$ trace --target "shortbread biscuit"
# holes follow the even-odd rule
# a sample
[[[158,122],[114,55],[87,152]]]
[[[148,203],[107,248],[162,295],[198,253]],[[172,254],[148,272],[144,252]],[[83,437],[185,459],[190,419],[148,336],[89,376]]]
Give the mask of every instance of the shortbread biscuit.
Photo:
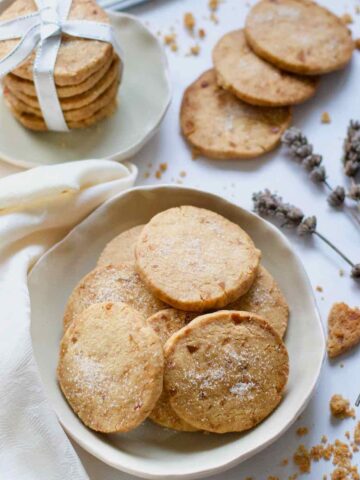
[[[289,361],[286,347],[278,335],[264,319],[247,312],[218,311],[214,313],[198,317],[170,338],[164,348],[165,360],[164,384],[170,395],[171,405],[179,416],[195,427],[216,433],[239,432],[252,428],[269,415],[277,406],[281,400],[288,376],[289,368]]]
[[[137,310],[147,318],[157,312],[166,308],[165,304],[156,298],[148,291],[138,275],[135,271],[133,265],[124,263],[115,266],[111,265],[96,268],[84,277],[75,288],[70,296],[66,306],[64,317],[64,326],[65,330],[79,314],[92,304],[103,302],[124,302]]]
[[[243,102],[233,95],[218,86],[214,69],[203,74],[185,91],[180,112],[180,121],[183,134],[186,139],[199,154],[218,159],[230,159],[253,158],[270,151],[276,147],[280,141],[282,134],[289,126],[291,119],[291,110],[287,107],[272,108],[253,106]]]
[[[346,352],[355,346],[360,343],[360,308],[351,308],[345,303],[335,303],[331,308],[328,319],[328,331],[327,350],[329,357],[333,358]]]
[[[113,56],[113,48],[111,44],[95,40],[85,39],[64,35],[57,57],[54,73],[55,83],[60,86],[75,85],[83,82],[92,75],[106,63]],[[69,16],[69,20],[82,20],[97,21],[103,23],[109,23],[108,15],[97,4],[94,0],[73,0]],[[15,0],[3,13],[0,17],[0,21],[10,20],[19,16],[34,13],[37,9],[34,0]],[[35,52],[32,52],[27,59],[12,72],[17,76],[32,81],[35,56]],[[19,40],[16,39],[0,41],[0,59],[5,57],[18,44]]]
[[[260,266],[256,278],[249,291],[234,302],[226,307],[229,310],[246,311],[259,315],[267,321],[282,338],[285,334],[287,327],[289,315],[289,308],[285,298],[274,278],[271,275],[263,266]]]
[[[117,107],[117,103],[116,98],[106,106],[96,112],[84,120],[78,121],[68,121],[67,125],[69,129],[81,129],[90,127],[111,116],[115,113]],[[25,127],[31,130],[43,132],[48,130],[44,120],[36,115],[28,113],[20,113],[12,107],[9,101],[5,98],[5,102],[11,111],[12,115]]]
[[[255,55],[247,44],[243,30],[235,30],[222,37],[213,50],[213,60],[219,85],[244,101],[254,105],[276,107],[297,104],[305,101],[315,94],[319,79],[315,77],[295,75],[281,70]]]
[[[115,101],[118,92],[119,80],[117,77],[105,92],[93,102],[81,108],[63,112],[66,122],[80,122],[87,119],[103,108],[107,107],[110,104]],[[41,110],[33,107],[25,103],[17,97],[12,94],[6,87],[4,90],[4,96],[11,105],[13,110],[15,110],[20,114],[29,114],[34,115],[42,119],[43,118]]]
[[[93,305],[83,311],[67,331],[61,343],[58,370],[58,377],[61,388],[69,404],[85,425],[96,431],[107,433],[118,432],[127,432],[135,428],[143,422],[152,410],[162,392],[164,362],[162,347],[158,337],[146,323],[144,317],[137,311],[125,304],[108,302]]]
[[[146,225],[141,233],[135,249],[137,271],[152,293],[170,305],[181,310],[200,312],[225,306],[247,292],[255,279],[260,258],[260,251],[256,249],[251,239],[244,230],[220,215],[212,211],[191,206],[183,206],[169,209],[158,214]]]
[[[109,71],[93,88],[86,92],[76,96],[60,99],[60,104],[63,111],[75,110],[82,109],[89,105],[96,105],[94,102],[98,100],[105,92],[109,90],[111,86],[115,84],[116,81],[119,82],[119,60],[115,59]],[[12,83],[6,76],[3,82],[5,88],[9,90],[11,94],[26,105],[31,107],[35,110],[30,111],[41,117],[40,105],[37,97],[30,96],[25,93],[24,92],[13,87]]]
[[[139,225],[123,232],[117,236],[106,245],[99,258],[96,266],[103,266],[111,264],[116,264],[125,262],[135,264],[135,246],[137,241],[144,226],[145,225]]]
[[[250,10],[246,20],[245,31],[247,41],[256,54],[278,67],[295,73],[315,75],[326,73],[343,68],[350,61],[354,47],[354,43],[351,37],[351,33],[345,24],[335,15],[326,9],[309,0],[262,0]]]
[[[163,346],[171,336],[173,334],[185,326],[196,317],[196,314],[189,312],[185,312],[174,309],[167,309],[159,312],[150,317],[147,321],[148,323],[159,337]],[[164,427],[174,429],[180,431],[196,431],[197,429],[188,424],[179,417],[171,407],[169,399],[169,395],[165,388],[164,388],[160,397],[156,405],[148,418],[158,424]]]
[[[83,82],[72,86],[57,86],[57,96],[61,99],[76,96],[87,92],[97,85],[108,73],[110,68],[113,64],[116,55],[113,55],[113,57],[109,58],[103,66]],[[4,77],[7,85],[10,89],[23,92],[26,96],[37,97],[37,93],[33,82],[28,80],[23,79],[11,73]]]

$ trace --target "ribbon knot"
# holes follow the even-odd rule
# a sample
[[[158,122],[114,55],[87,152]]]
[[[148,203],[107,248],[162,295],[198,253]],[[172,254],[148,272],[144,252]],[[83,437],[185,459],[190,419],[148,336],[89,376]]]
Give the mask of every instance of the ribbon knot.
[[[8,21],[0,22],[0,41],[20,38],[19,44],[5,57],[0,60],[0,78],[14,70],[36,49],[33,73],[34,83],[43,118],[49,130],[58,131],[68,131],[68,129],[57,93],[54,75],[56,61],[61,42],[61,33],[71,36],[102,41],[112,44],[116,53],[121,58],[123,53],[115,38],[112,27],[108,24],[95,21],[81,20],[69,20],[68,17],[73,0],[35,0],[38,10],[34,12]],[[122,70],[122,61],[119,66]]]
[[[40,27],[40,34],[42,42],[48,38],[56,36],[61,35],[62,29],[61,20],[56,9],[49,6],[44,6],[39,10],[41,26]]]

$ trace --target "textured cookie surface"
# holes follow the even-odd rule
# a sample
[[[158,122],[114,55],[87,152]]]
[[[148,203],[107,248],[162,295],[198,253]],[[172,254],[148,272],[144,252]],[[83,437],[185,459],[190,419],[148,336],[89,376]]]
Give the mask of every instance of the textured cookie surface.
[[[285,298],[275,280],[267,270],[262,266],[260,266],[256,277],[248,292],[233,303],[225,307],[229,310],[237,310],[251,312],[260,316],[268,322],[282,338],[286,332],[289,315],[289,308]]]
[[[321,74],[342,68],[350,61],[354,46],[350,32],[344,23],[336,16],[326,9],[309,0],[262,0],[250,10],[246,21],[245,32],[247,40],[256,54],[280,68],[302,74]]]
[[[60,99],[76,96],[89,91],[108,74],[109,70],[113,63],[115,55],[107,60],[105,64],[92,75],[82,82],[76,85],[62,86],[57,86],[57,94]],[[35,86],[33,82],[22,78],[10,73],[4,77],[6,81],[7,86],[13,90],[23,92],[26,96],[37,97]]]
[[[115,266],[111,265],[96,268],[84,277],[75,288],[70,296],[65,310],[64,319],[64,328],[66,329],[81,312],[94,303],[107,302],[124,302],[137,310],[147,318],[166,307],[163,302],[154,297],[147,289],[134,269],[133,265],[124,263]]]
[[[154,406],[162,390],[164,361],[162,347],[158,337],[146,323],[142,315],[127,305],[120,303],[99,303],[91,306],[82,313],[67,331],[61,343],[58,370],[58,378],[62,391],[75,412],[87,426],[97,431],[109,433],[114,432],[126,432],[135,428],[146,418]]]
[[[115,101],[117,95],[119,83],[119,79],[115,78],[111,85],[93,102],[78,109],[68,110],[64,112],[64,117],[67,122],[78,122],[85,121],[90,118],[102,109],[107,107]],[[4,96],[7,102],[11,104],[12,110],[16,110],[20,114],[28,114],[36,116],[41,119],[43,119],[42,113],[40,109],[23,102],[9,90],[5,87],[4,92]]]
[[[260,253],[244,230],[220,215],[208,210],[190,206],[183,206],[169,209],[156,215],[143,229],[136,246],[136,266],[139,273],[151,291],[165,302],[178,309],[197,312],[223,307],[248,291],[255,278],[260,258]]]
[[[166,309],[155,314],[148,319],[147,322],[153,329],[160,339],[163,346],[171,336],[173,334],[182,328],[195,318],[196,314],[188,312],[185,312],[174,309]],[[182,431],[195,431],[198,430],[184,421],[176,414],[170,404],[169,395],[165,388],[164,388],[160,397],[155,407],[149,417],[154,422],[164,427]]]
[[[281,70],[255,55],[247,44],[243,30],[238,30],[229,33],[220,39],[213,52],[213,59],[219,85],[232,93],[244,101],[255,105],[268,106],[284,106],[296,104],[303,102],[314,95],[319,80],[315,77],[294,75]]]
[[[93,103],[96,101],[113,85],[117,82],[118,84],[120,74],[119,65],[120,63],[118,58],[116,58],[113,63],[109,71],[96,85],[96,86],[84,93],[71,97],[60,99],[60,104],[63,111],[75,110],[82,109],[90,104],[93,106],[90,110],[84,110],[83,112],[85,117],[93,113],[94,111],[99,110],[98,104]],[[13,82],[10,76],[6,76],[3,81],[5,88],[9,90],[11,94],[25,104],[33,108],[31,112],[41,116],[40,105],[36,96],[34,97],[26,94],[20,89],[15,87]],[[103,98],[102,104],[106,103]]]
[[[185,138],[194,147],[196,151],[206,156],[220,159],[253,158],[270,151],[279,143],[282,134],[290,124],[291,114],[289,107],[272,108],[255,106],[247,104],[218,86],[215,71],[209,70],[203,74],[185,91],[182,103],[180,115],[181,128]]]
[[[100,256],[97,263],[98,266],[102,266],[127,262],[135,264],[135,246],[144,225],[139,225],[121,233],[107,244]]]
[[[93,40],[77,38],[68,36],[63,36],[63,40],[59,50],[54,72],[55,83],[60,86],[69,85],[74,85],[83,82],[100,68],[112,57],[113,51],[113,47],[108,43]],[[108,16],[97,4],[94,0],[73,0],[69,16],[70,20],[85,20],[96,21],[104,23],[109,23]],[[21,15],[31,14],[37,10],[36,3],[32,0],[15,0],[3,13],[0,17],[0,21],[10,20]],[[15,69],[13,73],[22,78],[29,80],[33,80],[33,66],[35,58],[34,51],[20,66]],[[8,40],[4,41],[0,41],[0,58],[5,57],[17,44],[19,40]]]
[[[77,121],[67,121],[67,125],[69,129],[81,129],[85,128],[90,127],[111,116],[115,113],[117,106],[116,100],[113,101],[90,116],[83,120]],[[5,96],[5,101],[7,105],[11,111],[14,117],[25,127],[31,130],[43,132],[49,130],[48,129],[43,119],[40,117],[31,113],[21,113],[15,109]]]
[[[247,430],[255,426],[271,413],[281,401],[284,388],[287,382],[289,366],[287,350],[281,339],[267,323],[259,317],[246,312],[221,311],[199,317],[171,337],[165,345],[165,361],[164,384],[170,395],[170,401],[173,408],[182,418],[198,428],[218,433],[222,433]]]
[[[328,336],[327,347],[328,355],[333,358],[344,353],[360,343],[360,308],[350,308],[346,303],[335,303],[330,310],[328,321]]]

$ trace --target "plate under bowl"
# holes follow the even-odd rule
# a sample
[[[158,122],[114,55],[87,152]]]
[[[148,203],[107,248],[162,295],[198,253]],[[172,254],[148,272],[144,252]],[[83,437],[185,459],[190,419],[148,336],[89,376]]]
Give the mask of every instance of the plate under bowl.
[[[95,211],[63,240],[42,257],[32,270],[29,280],[32,314],[32,336],[35,355],[46,391],[63,427],[82,447],[104,462],[120,470],[145,478],[197,478],[222,471],[245,460],[276,440],[296,419],[306,406],[315,387],[319,376],[325,349],[324,335],[307,275],[285,236],[272,225],[255,215],[215,195],[196,190],[174,186],[135,188],[112,199]],[[249,233],[263,254],[262,262],[277,280],[289,303],[291,316],[285,341],[290,355],[290,375],[285,396],[281,404],[270,416],[254,429],[244,434],[207,435],[199,433],[179,433],[162,428],[147,422],[129,434],[101,435],[87,429],[73,412],[60,392],[56,379],[56,369],[60,339],[62,335],[62,317],[67,298],[80,278],[93,268],[102,249],[112,237],[133,226],[148,222],[152,216],[165,209],[182,205],[191,205],[208,208],[221,214],[242,227]]]
[[[135,17],[122,13],[108,12],[115,35],[124,52],[124,73],[118,96],[118,108],[113,116],[92,127],[80,130],[73,130],[67,133],[43,132],[33,132],[21,126],[14,118],[3,100],[0,88],[0,158],[10,163],[27,168],[43,165],[48,165],[83,159],[103,159],[123,160],[135,155],[157,131],[170,103],[171,97],[171,89],[166,55],[158,39]]]

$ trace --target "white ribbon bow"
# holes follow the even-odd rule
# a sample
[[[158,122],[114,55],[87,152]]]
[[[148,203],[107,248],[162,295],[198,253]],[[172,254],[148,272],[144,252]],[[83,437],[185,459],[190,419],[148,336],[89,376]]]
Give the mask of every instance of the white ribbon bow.
[[[122,57],[121,49],[116,40],[112,27],[108,24],[93,21],[79,20],[67,20],[73,0],[35,0],[39,11],[7,21],[0,22],[0,41],[5,40],[22,38],[16,47],[5,57],[0,62],[0,78],[12,71],[18,66],[37,48],[33,73],[35,87],[42,114],[49,130],[58,131],[69,131],[67,126],[57,94],[54,76],[55,63],[61,43],[61,37],[63,33],[71,36],[102,41],[112,44],[117,54]]]

